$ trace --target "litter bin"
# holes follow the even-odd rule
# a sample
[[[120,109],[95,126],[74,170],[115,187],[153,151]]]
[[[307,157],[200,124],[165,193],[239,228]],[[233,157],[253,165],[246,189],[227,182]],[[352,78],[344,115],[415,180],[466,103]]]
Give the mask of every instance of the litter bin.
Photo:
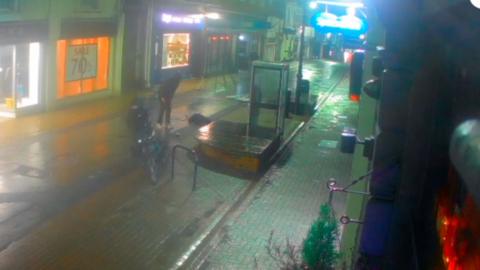
[[[310,88],[310,84],[308,80],[301,80],[299,86],[297,90],[298,91],[298,95],[297,114],[302,115],[306,114],[308,111],[309,106],[310,102],[310,94],[309,92]]]

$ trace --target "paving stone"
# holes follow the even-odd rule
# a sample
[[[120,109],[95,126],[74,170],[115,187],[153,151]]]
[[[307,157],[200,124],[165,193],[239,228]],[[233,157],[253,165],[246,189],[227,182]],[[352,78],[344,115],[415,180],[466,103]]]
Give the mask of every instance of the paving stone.
[[[340,184],[346,183],[350,176],[351,156],[342,154],[336,149],[340,133],[345,125],[355,126],[357,105],[348,101],[348,80],[344,79],[323,106],[321,110],[312,120],[312,125],[319,128],[306,129],[295,142],[293,153],[283,166],[274,167],[266,176],[269,184],[265,185],[248,207],[232,222],[228,228],[229,241],[221,242],[216,248],[212,250],[207,259],[208,263],[202,269],[279,269],[274,261],[268,256],[266,248],[270,232],[274,231],[274,242],[285,244],[286,239],[297,246],[301,245],[313,221],[318,216],[319,206],[327,201],[328,195],[325,185],[326,181],[334,176]],[[317,87],[315,91],[320,94],[335,85],[334,81],[312,82],[312,88]],[[338,198],[334,205],[336,212],[342,212],[345,205],[344,198]],[[312,147],[320,144],[321,147]]]

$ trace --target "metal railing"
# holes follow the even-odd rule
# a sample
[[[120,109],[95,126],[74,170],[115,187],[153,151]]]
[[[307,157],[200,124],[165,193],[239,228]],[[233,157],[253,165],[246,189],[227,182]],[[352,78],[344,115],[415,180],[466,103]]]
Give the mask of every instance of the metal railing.
[[[357,183],[363,179],[358,179],[354,181],[346,187],[342,187],[338,186],[336,180],[332,178],[328,181],[327,182],[327,187],[329,190],[329,197],[328,202],[331,206],[333,200],[333,196],[335,192],[349,193],[354,194],[366,196],[370,196],[370,194],[371,193],[362,191],[350,190],[349,188]]]
[[[332,208],[333,196],[336,192],[348,193],[364,196],[370,196],[370,193],[368,192],[354,190],[350,190],[349,188],[359,182],[366,178],[366,176],[360,178],[355,180],[347,186],[343,187],[338,186],[336,180],[332,178],[328,181],[327,182],[327,187],[329,191],[328,205],[329,204]],[[352,223],[360,224],[364,224],[362,220],[352,219],[348,216],[344,215],[339,218],[340,223],[344,224],[344,225]]]
[[[192,191],[196,190],[197,183],[197,179],[198,167],[199,159],[197,154],[195,150],[182,145],[176,145],[172,148],[171,161],[171,179],[173,180],[175,177],[175,161],[176,151],[177,149],[181,149],[185,151],[193,158],[194,164],[193,182]]]

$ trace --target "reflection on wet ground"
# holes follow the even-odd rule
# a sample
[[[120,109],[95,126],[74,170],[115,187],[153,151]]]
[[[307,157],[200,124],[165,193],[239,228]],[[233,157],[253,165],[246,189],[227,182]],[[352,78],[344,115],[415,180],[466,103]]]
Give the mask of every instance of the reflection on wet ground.
[[[169,182],[165,177],[159,186],[153,187],[130,154],[132,136],[126,125],[123,111],[110,114],[93,113],[79,109],[70,115],[78,123],[72,126],[68,121],[68,116],[58,116],[66,123],[65,127],[42,132],[40,127],[33,126],[22,130],[18,137],[8,137],[0,142],[0,251],[0,268],[7,269],[34,268],[64,269],[73,263],[86,270],[99,265],[108,265],[114,268],[152,268],[156,265],[170,265],[204,230],[208,229],[214,219],[246,189],[250,183],[205,170],[199,172],[199,190],[191,192],[192,164],[186,157],[179,157],[178,180]],[[237,109],[242,111],[248,104],[230,98],[235,92],[232,81],[227,83],[222,91],[215,91],[220,85],[212,81],[215,89],[211,91],[195,91],[177,95],[172,115],[173,135],[171,142],[191,146],[195,144],[194,134],[196,129],[188,125],[187,116],[198,112],[216,119]],[[323,71],[324,64],[308,65],[306,67],[323,76],[334,73]],[[98,114],[98,117],[87,121],[84,115]],[[322,82],[320,75],[313,79]],[[151,112],[156,116],[156,107]]]

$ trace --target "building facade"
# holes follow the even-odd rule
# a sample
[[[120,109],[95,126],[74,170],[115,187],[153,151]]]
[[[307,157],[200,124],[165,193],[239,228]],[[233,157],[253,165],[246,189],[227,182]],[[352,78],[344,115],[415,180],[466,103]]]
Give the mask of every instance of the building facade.
[[[163,1],[147,0],[138,2],[126,2],[126,19],[127,25],[125,46],[131,46],[133,40],[139,41],[137,46],[131,50],[126,50],[126,59],[136,60],[141,59],[143,63],[125,66],[123,71],[125,78],[131,77],[124,83],[133,87],[150,87],[159,84],[173,73],[180,72],[186,77],[199,77],[232,73],[238,71],[245,60],[259,59],[278,60],[278,49],[264,49],[270,45],[267,36],[274,22],[277,29],[282,29],[285,7],[273,1],[217,1],[213,0],[205,1]],[[134,33],[129,28],[142,29]],[[273,41],[278,42],[276,32]],[[140,44],[144,40],[144,47]]]
[[[1,2],[0,11],[0,115],[11,117],[23,114],[53,109],[88,100],[111,96],[120,93],[121,87],[120,75],[123,40],[123,18],[119,0],[99,0],[69,1],[61,0],[39,1],[24,1],[10,0]]]

